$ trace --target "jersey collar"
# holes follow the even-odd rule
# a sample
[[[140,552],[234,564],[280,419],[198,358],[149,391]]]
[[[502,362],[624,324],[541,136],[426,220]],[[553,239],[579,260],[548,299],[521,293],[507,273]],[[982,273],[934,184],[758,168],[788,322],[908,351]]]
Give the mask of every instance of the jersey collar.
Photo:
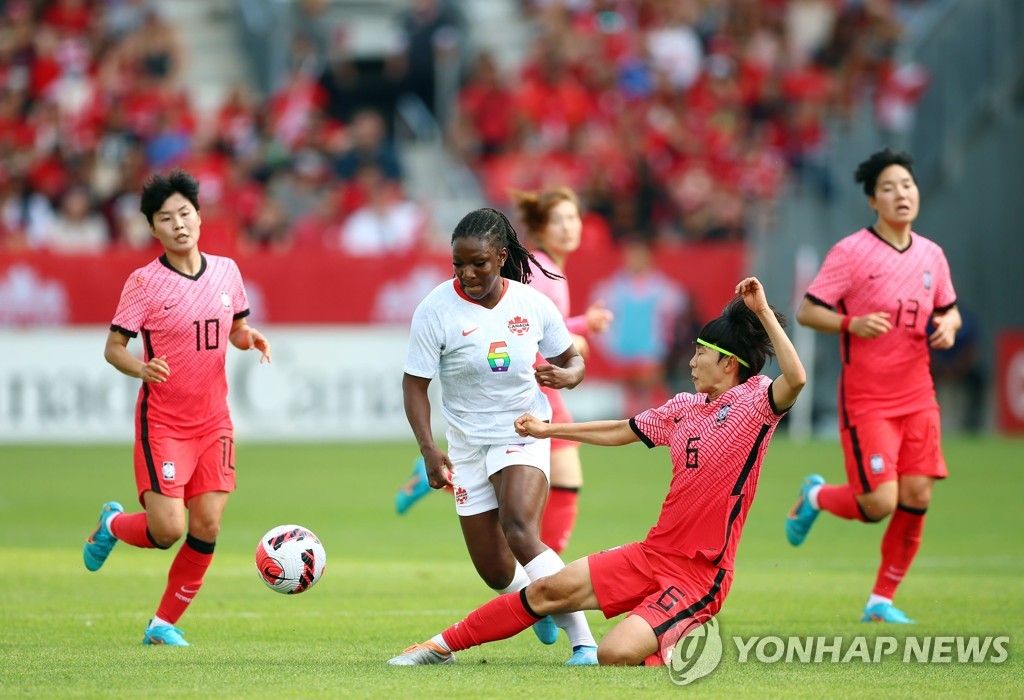
[[[483,306],[479,301],[473,299],[466,294],[459,283],[457,279],[453,279],[453,286],[455,291],[458,296],[468,302],[478,305]],[[503,285],[502,292],[499,298],[498,303],[502,300],[509,287],[509,282],[507,278],[502,278]]]
[[[162,254],[159,258],[159,262],[168,269],[182,276],[192,280],[198,280],[204,273],[207,267],[207,260],[204,254],[200,254],[201,260],[201,265],[199,271],[194,276],[185,274],[185,273],[179,270],[169,263],[166,254]]]

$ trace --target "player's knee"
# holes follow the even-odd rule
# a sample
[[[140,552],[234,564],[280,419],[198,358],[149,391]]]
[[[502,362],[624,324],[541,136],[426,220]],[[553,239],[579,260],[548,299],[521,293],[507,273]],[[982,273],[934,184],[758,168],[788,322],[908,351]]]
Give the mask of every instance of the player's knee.
[[[536,614],[542,615],[557,614],[569,611],[568,601],[562,593],[553,583],[554,576],[545,576],[534,581],[528,586],[527,599]]]
[[[488,587],[496,591],[501,591],[507,588],[511,584],[514,577],[515,571],[514,567],[510,568],[498,562],[490,562],[486,563],[476,563],[476,567],[478,574]]]
[[[184,536],[185,532],[184,523],[168,523],[152,522],[148,524],[149,533],[153,541],[159,548],[164,549],[171,547]]]
[[[539,540],[539,533],[533,528],[528,526],[525,521],[517,518],[502,521],[501,526],[510,550],[520,559],[531,559],[536,555],[534,551]]]
[[[599,664],[603,666],[637,666],[644,664],[644,658],[638,658],[635,652],[624,646],[611,643],[603,640],[598,646],[597,655]]]
[[[205,542],[215,542],[220,530],[220,521],[198,519],[192,518],[189,523],[189,533],[194,537]]]
[[[901,506],[918,510],[924,510],[928,508],[931,498],[931,488],[921,488],[919,489],[911,489],[902,491],[900,495],[899,502]]]

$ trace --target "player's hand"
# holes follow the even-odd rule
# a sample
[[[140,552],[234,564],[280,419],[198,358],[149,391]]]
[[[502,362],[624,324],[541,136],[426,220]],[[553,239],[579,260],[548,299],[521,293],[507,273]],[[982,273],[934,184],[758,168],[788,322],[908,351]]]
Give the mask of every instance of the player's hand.
[[[889,320],[890,314],[886,312],[874,312],[862,316],[858,316],[851,318],[849,326],[849,332],[861,338],[870,339],[878,337],[886,333],[893,328]]]
[[[144,382],[155,383],[161,383],[167,380],[170,375],[169,365],[166,361],[166,356],[162,356],[157,358],[153,358],[143,365],[140,372],[140,377]]]
[[[591,332],[604,332],[614,318],[614,314],[606,308],[604,300],[597,300],[587,308],[585,314],[588,330]]]
[[[542,364],[535,367],[535,374],[536,380],[540,386],[555,389],[560,389],[568,387],[572,387],[579,383],[576,379],[574,372],[572,370],[560,367],[550,364]]]
[[[748,277],[739,282],[735,289],[735,293],[743,298],[745,305],[757,315],[770,310],[766,297],[763,286],[756,277]]]
[[[951,313],[950,314],[933,315],[934,332],[929,337],[929,346],[938,350],[944,350],[953,347],[957,331],[959,327]]]
[[[423,456],[429,484],[432,489],[439,489],[449,486],[453,486],[452,477],[456,471],[447,454],[436,448]]]
[[[537,418],[530,414],[526,413],[519,417],[514,424],[517,434],[523,437],[530,437],[543,438],[547,437],[545,431],[550,428],[550,424]]]
[[[257,330],[249,328],[250,342],[250,347],[260,351],[261,352],[260,365],[264,362],[271,363],[271,347],[269,341]]]

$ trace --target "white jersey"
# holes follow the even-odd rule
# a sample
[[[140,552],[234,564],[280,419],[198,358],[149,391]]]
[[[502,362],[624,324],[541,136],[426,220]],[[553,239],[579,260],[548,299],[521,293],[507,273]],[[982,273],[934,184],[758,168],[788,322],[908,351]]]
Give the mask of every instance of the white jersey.
[[[507,279],[501,299],[493,309],[488,309],[466,296],[456,280],[452,279],[442,283],[431,291],[414,312],[408,351],[404,369],[405,373],[422,378],[440,377],[442,394],[442,413],[450,425],[464,434],[469,444],[488,445],[503,442],[532,442],[532,438],[519,438],[514,429],[514,420],[526,411],[545,420],[551,417],[550,406],[536,381],[533,366],[538,352],[545,357],[556,357],[570,347],[572,340],[562,316],[549,298],[526,285]]]

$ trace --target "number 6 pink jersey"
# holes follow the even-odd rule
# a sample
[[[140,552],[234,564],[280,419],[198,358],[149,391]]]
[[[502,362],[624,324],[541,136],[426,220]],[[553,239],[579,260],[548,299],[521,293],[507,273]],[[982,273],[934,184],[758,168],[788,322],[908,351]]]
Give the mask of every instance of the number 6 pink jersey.
[[[865,416],[892,417],[914,413],[937,405],[930,367],[927,327],[933,313],[946,311],[957,303],[948,263],[941,246],[913,232],[907,248],[899,251],[869,227],[842,239],[830,250],[806,294],[807,300],[852,317],[878,312],[888,312],[892,330],[876,338],[867,340],[846,332],[840,336],[842,368],[839,386],[839,410],[843,426],[855,425]]]
[[[142,383],[136,409],[137,435],[142,436],[152,430],[180,437],[188,437],[206,433],[218,424],[231,425],[227,399],[225,363],[230,331],[234,321],[248,315],[249,308],[240,273],[234,260],[203,254],[201,270],[194,277],[185,275],[172,267],[164,256],[133,272],[125,283],[110,330],[135,338],[141,331],[145,360],[165,356],[170,369],[170,378],[164,383]]]

